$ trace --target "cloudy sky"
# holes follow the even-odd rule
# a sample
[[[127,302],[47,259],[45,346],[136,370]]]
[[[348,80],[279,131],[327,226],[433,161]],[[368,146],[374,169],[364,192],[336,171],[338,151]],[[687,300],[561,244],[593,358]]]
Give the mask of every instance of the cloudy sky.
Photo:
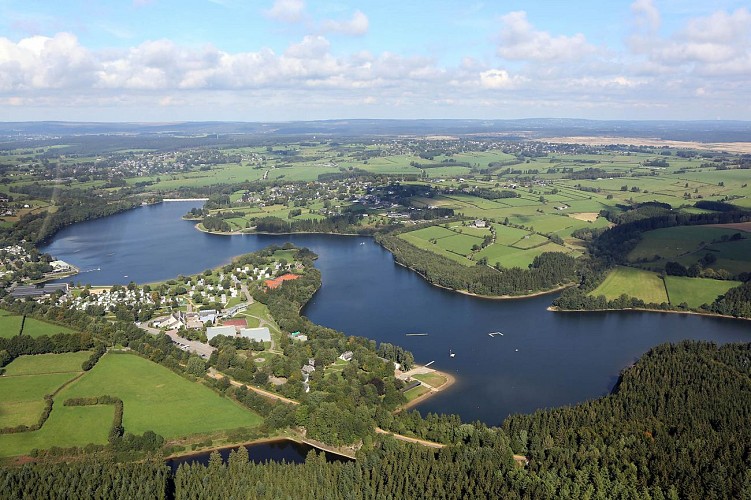
[[[457,0],[342,1],[323,0],[0,0],[0,121],[45,120],[138,121],[213,120],[274,121],[346,118],[500,118],[553,117],[608,119],[749,119],[751,108],[751,7],[748,0],[526,0],[461,1]]]

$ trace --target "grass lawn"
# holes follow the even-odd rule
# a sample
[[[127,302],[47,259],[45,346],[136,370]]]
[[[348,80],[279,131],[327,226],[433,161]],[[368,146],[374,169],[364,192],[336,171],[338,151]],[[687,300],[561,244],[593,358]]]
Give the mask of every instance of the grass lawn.
[[[719,295],[723,295],[731,288],[741,285],[741,283],[736,281],[695,278],[671,276],[666,276],[665,280],[672,305],[678,305],[685,302],[690,307],[695,308],[705,304],[711,304]]]
[[[429,385],[435,388],[438,388],[445,384],[447,380],[445,377],[436,373],[428,373],[424,374],[420,374],[414,375],[411,377]]]
[[[6,367],[5,376],[34,375],[67,372],[82,372],[81,364],[90,357],[92,351],[81,351],[79,352],[56,354],[45,354],[21,356],[16,359]]]
[[[422,385],[420,385],[405,392],[404,394],[408,402],[412,401],[418,397],[430,391],[428,388]]]
[[[655,273],[638,269],[625,267],[618,267],[611,271],[602,283],[594,290],[589,294],[595,296],[603,295],[609,300],[614,300],[624,293],[628,296],[638,298],[648,303],[656,303],[669,302],[662,279]]]
[[[121,354],[107,354],[83,377],[60,392],[55,401],[76,397],[90,397],[108,394],[121,398],[124,403],[124,426],[127,431],[140,434],[147,430],[152,430],[168,439],[189,435],[243,427],[253,427],[261,424],[262,418],[230,400],[222,397],[207,387],[197,382],[190,382],[162,366],[135,355]],[[102,421],[99,425],[108,430],[111,421]]]
[[[18,335],[20,331],[22,316],[16,315],[10,312],[4,310],[0,310],[0,337],[5,338],[9,338]]]

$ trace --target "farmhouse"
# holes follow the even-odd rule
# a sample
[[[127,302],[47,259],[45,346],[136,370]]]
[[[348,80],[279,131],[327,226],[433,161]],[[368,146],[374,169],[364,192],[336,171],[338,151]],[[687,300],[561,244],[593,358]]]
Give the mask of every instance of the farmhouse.
[[[486,226],[486,221],[481,219],[478,219],[473,222],[473,226],[477,228],[485,228]]]
[[[351,351],[347,351],[343,353],[338,357],[344,361],[349,361],[351,360],[353,356],[353,352]]]
[[[270,330],[266,327],[260,327],[258,328],[242,328],[239,333],[241,337],[260,342],[271,342]]]

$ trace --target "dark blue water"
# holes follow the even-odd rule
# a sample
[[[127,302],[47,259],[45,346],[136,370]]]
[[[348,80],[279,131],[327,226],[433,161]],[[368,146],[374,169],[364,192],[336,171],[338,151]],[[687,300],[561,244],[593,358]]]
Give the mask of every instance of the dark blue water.
[[[286,440],[255,444],[244,446],[248,450],[250,462],[261,463],[270,461],[292,463],[304,463],[308,453],[316,448],[309,445]],[[175,473],[180,465],[196,463],[208,465],[211,452],[203,452],[170,459],[165,462]],[[350,461],[347,457],[324,452],[327,462],[342,461]],[[231,452],[240,447],[230,447],[217,450],[225,464]]]
[[[262,235],[226,236],[207,235],[194,229],[194,224],[180,219],[196,202],[175,202],[139,208],[122,214],[65,228],[43,250],[86,271],[70,280],[94,284],[161,281],[182,274],[191,274],[229,262],[232,256],[288,241],[310,248],[320,256],[316,264],[323,274],[323,286],[303,311],[312,321],[355,335],[398,344],[412,351],[419,363],[436,362],[431,366],[457,375],[456,385],[419,405],[420,412],[457,413],[466,421],[478,420],[497,425],[509,414],[575,403],[610,393],[621,371],[654,345],[686,339],[702,339],[721,343],[751,340],[751,322],[664,313],[630,312],[587,313],[553,313],[546,310],[554,296],[508,301],[478,299],[430,286],[416,274],[393,263],[392,256],[368,238],[320,235],[266,236]],[[427,332],[427,337],[406,337],[406,332]],[[505,336],[492,338],[487,333],[501,331]],[[457,357],[448,357],[451,349]]]

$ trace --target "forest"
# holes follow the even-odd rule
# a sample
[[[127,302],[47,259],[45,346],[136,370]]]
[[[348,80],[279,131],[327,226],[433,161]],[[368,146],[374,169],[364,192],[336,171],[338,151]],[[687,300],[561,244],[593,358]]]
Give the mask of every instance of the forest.
[[[141,463],[119,464],[103,455],[86,458],[70,464],[40,463],[0,469],[0,487],[9,498],[75,496],[79,498],[324,498],[339,499],[362,498],[604,498],[703,499],[746,498],[751,494],[751,400],[751,344],[715,345],[710,342],[690,342],[654,347],[633,366],[624,370],[612,395],[577,405],[509,417],[499,429],[479,423],[463,423],[455,416],[420,415],[416,412],[389,416],[393,427],[448,444],[439,450],[398,442],[384,435],[372,448],[359,450],[356,461],[327,462],[323,456],[312,451],[304,464],[251,463],[244,448],[232,453],[227,465],[214,453],[207,465],[183,465],[172,475],[157,455]],[[528,462],[525,466],[515,463],[513,453],[526,455]]]
[[[440,255],[422,250],[397,237],[396,231],[386,234],[376,234],[376,241],[392,253],[396,262],[419,273],[428,281],[433,284],[455,290],[464,291],[479,295],[525,295],[533,292],[549,290],[563,285],[575,283],[577,263],[574,257],[558,252],[546,252],[536,257],[528,269],[514,268],[496,268],[485,265],[464,266]]]

